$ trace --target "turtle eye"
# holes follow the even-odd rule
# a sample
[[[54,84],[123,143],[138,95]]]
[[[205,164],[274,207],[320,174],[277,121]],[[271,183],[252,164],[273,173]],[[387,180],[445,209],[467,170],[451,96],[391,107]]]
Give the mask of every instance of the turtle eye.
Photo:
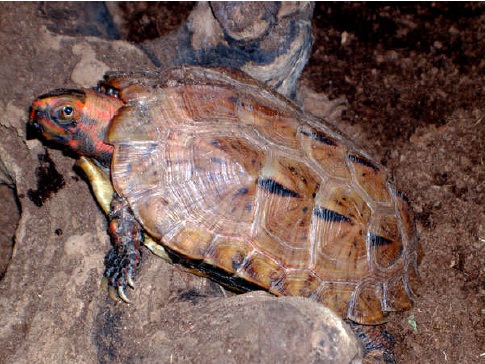
[[[64,119],[68,120],[72,120],[74,116],[74,110],[72,106],[68,105],[65,106],[64,105],[60,111],[60,116]]]
[[[68,104],[64,104],[55,109],[52,115],[52,117],[58,125],[65,125],[74,126],[77,124],[76,119],[76,112],[73,106],[72,106]]]
[[[56,120],[59,124],[69,124],[69,125],[75,122],[75,111],[74,107],[68,104],[67,105],[63,105],[58,108],[54,115]]]

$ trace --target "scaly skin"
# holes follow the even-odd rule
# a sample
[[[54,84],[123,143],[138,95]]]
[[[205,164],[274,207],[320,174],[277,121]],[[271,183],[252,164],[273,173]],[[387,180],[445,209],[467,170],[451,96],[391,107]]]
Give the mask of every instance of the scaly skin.
[[[350,321],[347,321],[350,327],[363,344],[366,355],[364,363],[372,363],[395,364],[394,349],[395,340],[388,331],[384,330],[383,325],[371,326],[373,325],[360,325]]]
[[[143,230],[139,223],[135,219],[126,199],[115,194],[112,200],[109,216],[110,223],[109,228],[110,235],[114,246],[108,253],[105,258],[105,267],[104,278],[110,295],[115,301],[118,295],[124,302],[130,302],[125,293],[126,286],[134,288],[134,278],[138,270],[141,260],[141,254],[140,247],[143,243]]]

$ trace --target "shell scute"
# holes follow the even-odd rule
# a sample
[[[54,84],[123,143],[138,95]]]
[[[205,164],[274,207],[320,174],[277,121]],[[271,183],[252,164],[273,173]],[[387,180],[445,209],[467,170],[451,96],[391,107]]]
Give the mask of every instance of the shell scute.
[[[258,224],[270,237],[268,241],[261,236],[256,237],[256,241],[261,241],[262,249],[267,249],[268,245],[272,247],[271,239],[275,243],[284,242],[285,245],[309,252],[310,248],[308,238],[312,215],[311,209],[314,203],[314,196],[318,187],[318,178],[311,170],[293,160],[285,158],[281,158],[268,161],[261,171],[262,178],[266,181],[276,181],[272,184],[266,183],[266,186],[260,186],[258,194],[260,217]],[[276,256],[281,256],[285,251],[280,251]]]
[[[273,109],[252,100],[246,99],[237,99],[237,114],[240,122],[253,128],[259,134],[267,140],[276,145],[296,150],[300,147],[296,137],[299,124],[298,120],[292,115],[286,115],[280,112],[276,109]]]
[[[280,231],[275,237],[263,224],[258,224],[257,229],[253,236],[252,241],[253,246],[259,250],[264,252],[269,259],[275,259],[283,266],[288,268],[303,269],[309,266],[311,255],[311,251],[308,240],[299,239],[291,241],[280,238],[282,234]]]
[[[353,294],[356,288],[356,283],[344,282],[346,281],[336,282],[328,281],[322,285],[316,293],[314,297],[317,302],[320,302],[334,311],[342,314],[342,316],[347,317],[348,315],[349,307],[353,304],[352,301]]]
[[[172,249],[178,251],[185,250],[191,252],[191,259],[198,260],[202,260],[206,257],[208,248],[209,248],[214,238],[215,235],[206,230],[201,230],[200,227],[196,226],[192,223],[188,223],[184,228],[179,230],[170,240]]]
[[[170,109],[174,115],[183,115],[184,118],[189,118],[194,122],[205,122],[212,119],[216,124],[217,120],[224,122],[228,119],[233,120],[237,123],[236,106],[234,100],[237,96],[231,90],[223,89],[205,85],[190,85],[188,86],[175,88],[172,93],[178,96],[177,101],[173,103],[179,107]]]

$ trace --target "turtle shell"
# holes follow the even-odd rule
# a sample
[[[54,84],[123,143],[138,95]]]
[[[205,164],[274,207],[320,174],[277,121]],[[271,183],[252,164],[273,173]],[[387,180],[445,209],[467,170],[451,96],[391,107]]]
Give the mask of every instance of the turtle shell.
[[[411,308],[411,296],[418,282],[417,265],[421,255],[411,209],[405,196],[396,190],[384,168],[342,136],[329,124],[301,111],[296,105],[244,74],[234,70],[182,67],[159,73],[114,73],[106,76],[106,83],[119,90],[119,96],[126,104],[112,121],[107,141],[115,146],[111,171],[114,189],[128,200],[136,218],[150,236],[173,253],[208,271],[235,278],[278,295],[309,297],[328,306],[345,318],[364,324],[384,323],[387,312]]]

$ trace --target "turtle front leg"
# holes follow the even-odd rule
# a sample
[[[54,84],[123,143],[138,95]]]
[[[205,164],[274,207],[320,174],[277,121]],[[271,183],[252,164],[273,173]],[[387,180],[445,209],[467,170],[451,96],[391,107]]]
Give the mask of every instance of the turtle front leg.
[[[117,301],[119,296],[124,302],[130,302],[125,293],[126,286],[134,287],[134,282],[133,280],[137,273],[141,260],[141,252],[140,247],[143,243],[143,229],[136,220],[127,201],[119,195],[115,194],[111,203],[111,207],[109,215],[109,231],[112,239],[113,247],[108,253],[105,258],[105,269],[103,282],[103,286],[107,287],[111,298]]]

